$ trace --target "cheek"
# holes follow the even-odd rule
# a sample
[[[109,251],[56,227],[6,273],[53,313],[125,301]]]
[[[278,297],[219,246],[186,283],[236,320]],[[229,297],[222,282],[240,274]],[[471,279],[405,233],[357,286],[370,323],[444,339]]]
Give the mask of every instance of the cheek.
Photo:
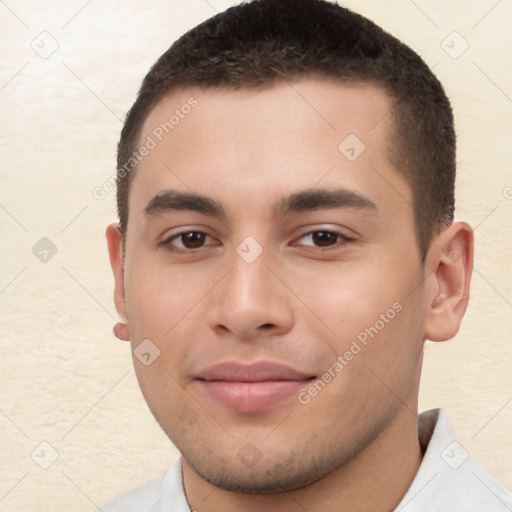
[[[421,303],[421,286],[414,293],[410,292],[421,278],[417,268],[404,262],[399,272],[395,261],[389,261],[389,266],[380,258],[375,263],[347,262],[322,272],[303,272],[297,283],[296,294],[313,313],[304,310],[303,321],[312,335],[318,334],[320,325],[327,326],[331,332],[324,340],[328,340],[333,364],[338,356],[343,356],[352,381],[366,379],[369,368],[378,374],[399,375],[406,368],[415,368],[422,342],[424,314]]]
[[[176,384],[184,382],[184,370],[190,367],[190,360],[196,359],[197,355],[204,352],[204,341],[207,328],[205,310],[208,293],[215,284],[217,272],[212,268],[210,272],[190,271],[155,261],[133,258],[127,268],[126,274],[127,318],[129,323],[133,350],[144,340],[148,339],[155,344],[160,352],[157,361],[147,368],[134,358],[137,376],[148,401],[158,400],[158,396],[151,397],[153,390],[159,397],[166,386],[174,387],[168,396],[179,397],[181,388]]]
[[[345,340],[356,337],[361,332],[373,326],[377,321],[380,327],[383,318],[387,325],[396,315],[396,310],[404,302],[406,285],[400,282],[398,275],[396,280],[389,280],[389,274],[380,266],[372,267],[365,262],[348,262],[328,267],[320,271],[316,268],[295,277],[296,286],[290,285],[305,308],[312,311],[303,318],[315,316],[318,321],[323,321],[330,329],[335,337]],[[290,282],[294,277],[290,276]]]
[[[358,313],[345,322],[347,329],[342,329],[331,345],[335,353],[316,381],[299,396],[299,402],[306,406],[312,417],[323,417],[327,425],[335,425],[350,432],[354,425],[374,425],[376,419],[401,406],[405,403],[409,403],[421,363],[421,324],[417,319],[416,308],[408,304],[394,303],[389,310],[384,309],[384,319],[364,321],[364,313]]]
[[[125,284],[127,303],[127,314],[132,334],[147,337],[167,338],[179,323],[189,315],[205,295],[210,287],[211,276],[205,276],[199,272],[191,273],[176,266],[167,265],[162,262],[162,257],[144,258],[136,255],[126,265]]]

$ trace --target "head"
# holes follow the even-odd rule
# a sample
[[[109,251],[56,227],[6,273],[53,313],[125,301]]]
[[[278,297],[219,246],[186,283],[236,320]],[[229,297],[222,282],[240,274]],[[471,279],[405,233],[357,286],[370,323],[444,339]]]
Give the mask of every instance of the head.
[[[347,465],[375,443],[398,437],[416,407],[424,339],[442,341],[455,335],[466,306],[472,260],[472,236],[468,225],[454,222],[455,139],[450,105],[441,85],[418,55],[370,21],[334,4],[317,0],[259,0],[227,10],[186,33],[152,67],[124,124],[118,151],[118,204],[120,224],[108,227],[107,234],[116,284],[116,306],[125,323],[122,336],[131,340],[138,379],[149,406],[190,467],[205,480],[226,489],[258,493],[270,493],[304,487]]]

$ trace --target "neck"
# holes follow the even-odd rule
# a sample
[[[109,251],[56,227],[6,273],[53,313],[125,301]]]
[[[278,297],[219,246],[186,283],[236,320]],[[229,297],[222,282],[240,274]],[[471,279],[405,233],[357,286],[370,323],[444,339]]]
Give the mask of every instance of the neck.
[[[340,468],[321,480],[296,491],[267,495],[251,495],[231,492],[214,486],[199,477],[183,458],[184,483],[189,503],[198,512],[216,512],[220,510],[227,512],[253,512],[268,509],[278,512],[295,512],[298,508],[313,512],[342,512],[356,510],[370,510],[374,512],[388,512],[396,507],[412,482],[421,462],[422,456],[418,438],[418,423],[416,411],[417,403],[411,403],[403,406],[384,430],[360,453]]]

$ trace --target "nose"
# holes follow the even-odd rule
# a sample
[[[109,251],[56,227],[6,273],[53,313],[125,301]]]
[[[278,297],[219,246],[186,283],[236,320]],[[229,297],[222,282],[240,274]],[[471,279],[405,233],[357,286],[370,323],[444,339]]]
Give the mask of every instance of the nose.
[[[275,270],[268,267],[269,261],[263,254],[255,261],[248,263],[236,253],[233,258],[233,265],[231,269],[214,290],[208,311],[208,325],[220,335],[232,335],[238,340],[250,341],[258,338],[284,334],[290,331],[294,322],[294,312],[292,306],[290,294],[283,284],[276,276]]]

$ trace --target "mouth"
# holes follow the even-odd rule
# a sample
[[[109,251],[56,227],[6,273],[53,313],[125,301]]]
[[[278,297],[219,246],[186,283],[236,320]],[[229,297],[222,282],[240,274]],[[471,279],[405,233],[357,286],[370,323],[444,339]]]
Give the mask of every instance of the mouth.
[[[254,412],[267,409],[297,394],[316,377],[282,364],[268,361],[261,361],[255,363],[245,364],[234,362],[223,362],[210,367],[201,372],[196,380],[200,388],[208,397],[226,408],[242,412]]]

